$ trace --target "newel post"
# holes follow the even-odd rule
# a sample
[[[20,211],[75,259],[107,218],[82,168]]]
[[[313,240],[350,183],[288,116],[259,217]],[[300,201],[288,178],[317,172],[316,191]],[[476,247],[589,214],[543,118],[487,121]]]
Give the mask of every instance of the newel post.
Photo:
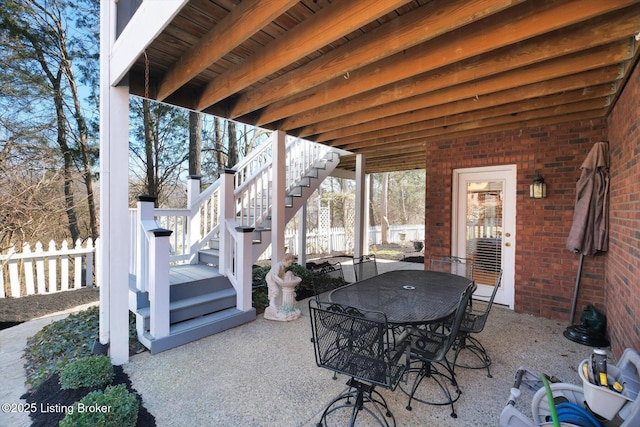
[[[143,292],[148,291],[148,261],[149,255],[147,241],[144,230],[143,225],[146,221],[154,221],[155,213],[154,213],[156,197],[145,194],[137,196],[137,216],[136,225],[137,229],[132,231],[137,238],[136,243],[136,269],[135,273],[136,277],[136,288]]]
[[[226,169],[221,173],[220,200],[220,213],[219,224],[220,229],[219,269],[219,273],[228,277],[232,272],[228,270],[228,264],[232,261],[228,258],[231,257],[232,248],[234,243],[229,232],[227,227],[228,221],[235,223],[235,199],[234,192],[235,188],[234,177],[236,171],[232,169]]]
[[[149,290],[150,312],[150,333],[152,337],[157,338],[168,336],[170,331],[170,286],[169,279],[170,237],[173,231],[165,229],[158,228],[149,231],[151,235],[149,246],[150,257],[149,258]]]
[[[189,264],[196,264],[198,261],[198,252],[200,240],[201,216],[199,206],[194,206],[195,201],[198,199],[201,189],[201,177],[196,175],[189,175],[187,182],[187,207],[189,210],[188,237],[189,241],[190,253]]]
[[[254,228],[252,227],[241,226],[235,228],[238,234],[236,256],[236,278],[238,286],[236,290],[237,296],[237,309],[244,311],[248,311],[252,309],[252,239]]]

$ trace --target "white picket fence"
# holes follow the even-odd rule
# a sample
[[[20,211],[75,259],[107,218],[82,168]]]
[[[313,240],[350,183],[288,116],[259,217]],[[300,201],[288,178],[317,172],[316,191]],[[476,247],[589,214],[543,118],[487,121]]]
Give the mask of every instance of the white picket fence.
[[[98,286],[95,277],[98,242],[98,238],[95,243],[89,238],[83,246],[81,240],[76,241],[75,246],[70,248],[66,240],[62,242],[58,248],[54,241],[50,241],[46,252],[41,242],[37,242],[33,250],[28,243],[23,246],[21,253],[17,253],[15,247],[11,247],[6,254],[0,254],[0,298],[17,297],[39,294],[49,294],[74,289],[78,289],[84,286]]]
[[[13,246],[6,254],[0,254],[0,298],[17,297],[39,294],[47,294],[89,286],[97,286],[96,277],[98,239],[94,242],[89,239],[83,244],[79,239],[71,249],[65,239],[58,247],[54,241],[50,241],[46,250],[41,242],[37,242],[33,251],[29,244],[24,245],[20,254]],[[310,229],[307,234],[307,253],[321,254],[336,251],[352,252],[353,248],[353,237],[343,228],[331,228],[322,232]],[[411,241],[424,239],[424,225],[390,225],[389,242],[394,243],[403,243],[410,244]],[[297,230],[287,229],[285,237],[288,250],[297,256]],[[381,231],[379,227],[369,227],[368,234],[368,244],[379,244],[381,240]],[[181,236],[177,241],[172,241],[172,247],[185,251],[187,240],[182,233],[175,232],[172,236]],[[271,255],[270,246],[260,259],[268,259]],[[181,222],[176,220],[173,224],[177,227]]]
[[[327,254],[333,252],[344,252],[348,254],[353,252],[353,233],[349,233],[342,227],[331,227],[323,231],[316,229],[308,230],[306,236],[306,254]],[[388,242],[391,243],[411,245],[413,241],[424,241],[424,225],[420,224],[414,225],[391,225],[389,229]],[[298,238],[297,230],[292,227],[288,227],[285,232],[285,244],[287,251],[297,256],[299,255],[297,246]],[[374,245],[381,244],[382,240],[382,232],[380,226],[370,226],[367,235],[369,245]],[[269,246],[259,259],[263,260],[271,258],[271,247]]]

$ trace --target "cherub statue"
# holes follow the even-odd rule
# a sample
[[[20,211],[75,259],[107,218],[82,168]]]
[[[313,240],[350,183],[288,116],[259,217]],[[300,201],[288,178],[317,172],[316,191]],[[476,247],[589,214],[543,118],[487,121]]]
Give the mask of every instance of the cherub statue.
[[[302,280],[290,271],[285,270],[294,262],[295,258],[292,254],[286,253],[281,261],[273,265],[273,266],[266,276],[266,280],[268,288],[268,293],[269,305],[265,310],[265,318],[273,320],[293,320],[299,316],[300,312],[295,307],[295,296],[294,287]],[[278,304],[278,298],[282,292],[281,304]]]
[[[285,278],[286,269],[291,266],[295,258],[292,254],[286,253],[281,261],[273,265],[273,266],[266,276],[266,280],[268,288],[268,292],[269,306],[273,307],[277,310],[276,298],[279,296],[280,292],[281,283]]]

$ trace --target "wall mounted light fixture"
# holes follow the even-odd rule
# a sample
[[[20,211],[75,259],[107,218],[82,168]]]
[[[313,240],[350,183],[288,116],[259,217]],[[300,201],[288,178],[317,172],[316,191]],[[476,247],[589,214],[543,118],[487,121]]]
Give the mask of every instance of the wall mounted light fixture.
[[[546,185],[542,176],[538,172],[538,174],[533,180],[532,184],[530,184],[530,198],[540,199],[546,197]]]

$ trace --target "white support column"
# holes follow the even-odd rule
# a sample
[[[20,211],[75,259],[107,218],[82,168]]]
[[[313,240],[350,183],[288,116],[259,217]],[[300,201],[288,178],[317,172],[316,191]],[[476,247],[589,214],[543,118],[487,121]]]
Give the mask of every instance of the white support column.
[[[365,170],[366,164],[364,156],[361,154],[356,154],[356,180],[355,203],[355,219],[354,242],[354,257],[357,258],[367,253],[366,241],[367,237],[365,231],[367,211],[366,184],[366,177]]]
[[[307,202],[304,202],[301,208],[298,212],[298,237],[297,241],[298,249],[298,259],[297,261],[299,265],[304,266],[306,265],[306,253],[307,249],[306,245],[307,235],[307,230],[306,226],[307,218]]]
[[[193,207],[193,204],[200,194],[201,188],[201,177],[196,175],[192,175],[188,177],[187,184],[187,206],[190,212],[189,216],[188,235],[190,250],[189,264],[198,264],[198,247],[200,240],[201,215],[200,210]]]
[[[285,229],[286,225],[285,218],[286,158],[286,134],[281,131],[276,131],[276,136],[272,150],[273,173],[272,186],[272,211],[271,229],[272,237],[271,241],[272,249],[272,265],[283,259],[285,251]]]
[[[369,237],[370,221],[370,211],[369,207],[371,198],[370,191],[371,186],[370,183],[371,176],[369,174],[365,174],[364,189],[364,209],[363,213],[364,215],[363,234],[364,240],[363,251],[363,255],[368,255],[369,253],[370,241]]]
[[[129,357],[128,276],[129,252],[129,227],[128,196],[129,88],[125,85],[113,88],[110,84],[110,64],[111,50],[115,40],[116,4],[113,0],[101,0],[100,28],[101,32],[100,95],[100,254],[100,342],[104,345],[109,344],[110,358],[115,365],[126,363]]]

